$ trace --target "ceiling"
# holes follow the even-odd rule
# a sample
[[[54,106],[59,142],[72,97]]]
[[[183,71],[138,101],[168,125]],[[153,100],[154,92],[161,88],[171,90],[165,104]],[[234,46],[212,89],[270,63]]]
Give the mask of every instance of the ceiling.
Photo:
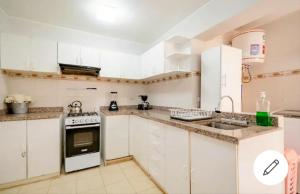
[[[117,38],[143,43],[148,44],[154,41],[176,24],[204,4],[210,0],[0,0],[0,7],[10,16],[18,17],[59,26],[90,32]],[[116,13],[112,17],[111,13]]]

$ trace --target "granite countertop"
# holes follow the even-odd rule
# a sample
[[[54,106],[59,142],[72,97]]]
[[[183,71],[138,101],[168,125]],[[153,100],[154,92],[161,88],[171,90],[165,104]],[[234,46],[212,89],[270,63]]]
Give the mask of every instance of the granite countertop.
[[[294,118],[299,118],[300,120],[300,110],[283,110],[281,111],[275,112],[274,115],[281,115],[285,117]]]
[[[59,118],[63,113],[63,111],[62,107],[49,107],[51,108],[44,107],[40,107],[38,108],[33,108],[29,109],[29,113],[23,114],[0,114],[0,122],[9,121],[32,120],[47,119],[55,118]]]
[[[132,108],[128,108],[122,109],[122,107],[119,111],[115,112],[111,112],[106,109],[101,109],[100,111],[103,115],[107,116],[122,115],[134,115],[162,123],[193,132],[204,135],[221,140],[234,144],[238,144],[240,140],[253,137],[264,134],[279,130],[282,128],[276,127],[264,127],[253,125],[249,127],[240,129],[230,130],[217,129],[210,127],[204,125],[213,120],[218,120],[218,118],[189,122],[176,120],[170,118],[170,114],[168,110],[160,110],[154,109],[146,111],[137,110]]]

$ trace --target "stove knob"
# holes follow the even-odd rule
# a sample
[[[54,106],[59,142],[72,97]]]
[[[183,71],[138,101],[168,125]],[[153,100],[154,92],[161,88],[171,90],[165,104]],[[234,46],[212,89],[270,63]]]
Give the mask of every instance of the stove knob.
[[[88,123],[89,121],[88,117],[87,119],[86,117],[85,122]]]

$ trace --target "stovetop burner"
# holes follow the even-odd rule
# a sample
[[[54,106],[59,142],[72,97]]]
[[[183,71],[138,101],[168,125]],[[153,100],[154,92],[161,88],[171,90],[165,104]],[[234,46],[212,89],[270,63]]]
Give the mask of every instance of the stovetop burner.
[[[88,116],[98,116],[98,113],[96,112],[84,112],[80,113],[68,113],[67,117],[73,117]]]

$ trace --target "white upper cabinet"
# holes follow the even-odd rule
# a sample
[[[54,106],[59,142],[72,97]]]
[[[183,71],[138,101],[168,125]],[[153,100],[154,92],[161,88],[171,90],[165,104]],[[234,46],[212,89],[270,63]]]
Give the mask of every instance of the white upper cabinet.
[[[31,69],[32,71],[43,72],[58,72],[57,57],[57,42],[53,41],[46,40],[34,38],[32,38],[31,41],[31,54],[30,59]]]
[[[201,108],[205,110],[214,110],[218,105],[220,98],[225,95],[228,95],[232,97],[234,102],[234,107],[236,112],[241,112],[241,88],[242,84],[241,81],[242,57],[241,50],[231,47],[223,45],[223,46],[214,47],[202,53],[201,58]],[[222,100],[222,111],[231,111],[231,102],[227,99]]]
[[[1,68],[6,69],[19,70],[28,71],[51,72],[58,72],[57,63],[57,42],[45,40],[12,34],[7,34],[5,33],[1,35]]]
[[[136,79],[140,78],[141,72],[140,57],[137,55],[123,53],[108,51],[103,51],[101,57],[101,63],[100,67],[101,67],[100,75],[104,77],[114,77],[119,78]]]
[[[116,53],[108,51],[103,51],[101,57],[101,63],[100,68],[101,66],[100,76],[107,77],[120,77],[121,73],[120,72],[120,66],[122,62],[121,58],[120,58],[118,53]]]
[[[86,66],[96,67],[99,68],[101,60],[100,59],[101,55],[99,50],[94,48],[85,47],[81,47],[80,52],[81,57],[80,60],[81,65]]]
[[[142,61],[143,77],[148,77],[159,74],[164,73],[165,57],[165,44],[164,42],[160,42],[160,43],[156,45],[149,50],[145,52],[142,56]]]
[[[26,71],[30,70],[30,39],[29,37],[3,33],[2,35],[1,33],[1,68],[4,69],[22,70],[26,70]]]
[[[73,44],[63,43],[59,42],[58,45],[58,63],[66,64],[79,65],[81,64],[80,57],[80,46]]]

